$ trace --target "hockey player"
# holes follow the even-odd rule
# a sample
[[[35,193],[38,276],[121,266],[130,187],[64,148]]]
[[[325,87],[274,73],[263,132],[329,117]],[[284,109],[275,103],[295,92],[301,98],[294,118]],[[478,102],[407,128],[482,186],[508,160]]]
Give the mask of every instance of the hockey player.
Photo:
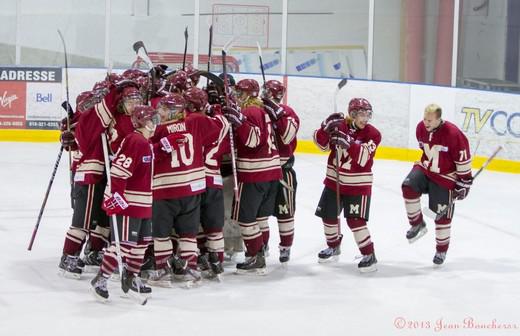
[[[244,251],[244,245],[240,231],[240,227],[231,217],[231,213],[233,201],[233,190],[234,184],[232,172],[231,159],[230,155],[223,155],[221,167],[221,174],[223,178],[224,204],[225,209],[224,216],[224,243],[225,257],[230,260],[234,258],[236,253],[240,253]],[[234,88],[236,84],[234,77],[232,75],[222,73],[218,75],[223,80],[226,78],[228,85],[229,95],[234,95]],[[217,97],[219,105],[224,105],[225,101],[224,97]]]
[[[153,223],[154,249],[157,273],[149,278],[149,283],[159,285],[166,285],[170,280],[172,270],[168,262],[174,251],[170,237],[173,227],[179,238],[178,253],[181,259],[185,260],[192,271],[197,269],[197,251],[196,236],[198,232],[200,220],[200,205],[201,195],[206,188],[203,148],[217,141],[223,122],[212,119],[200,113],[205,110],[207,103],[207,94],[199,88],[190,88],[183,95],[185,103],[184,109],[175,114],[172,119],[160,125],[157,130],[153,140],[157,145],[153,186]],[[196,272],[183,272],[179,278],[190,281],[190,275],[196,275]],[[165,96],[160,101],[166,103],[170,96]]]
[[[354,98],[349,102],[348,111],[349,116],[345,119],[342,113],[333,113],[322,122],[321,126],[314,134],[314,141],[321,150],[331,150],[328,160],[326,177],[324,181],[325,186],[315,213],[323,222],[325,235],[328,247],[318,253],[319,262],[325,262],[335,260],[340,253],[340,245],[343,237],[340,231],[339,215],[342,209],[348,225],[352,232],[358,247],[363,256],[358,265],[359,272],[370,272],[376,270],[377,261],[367,224],[369,213],[372,183],[372,171],[373,159],[377,147],[381,141],[381,133],[368,122],[372,116],[372,106],[365,98]],[[337,208],[337,187],[339,187],[339,202],[340,209]],[[339,165],[338,167],[336,156],[338,150]]]
[[[124,138],[119,149],[114,157],[110,171],[110,183],[107,187],[103,208],[109,216],[116,215],[117,223],[111,223],[117,226],[120,237],[113,237],[112,242],[104,255],[101,269],[91,282],[94,294],[100,301],[106,301],[109,296],[107,285],[108,278],[118,266],[117,261],[115,239],[119,239],[123,263],[125,267],[123,271],[122,286],[123,291],[140,300],[151,294],[151,288],[144,285],[138,275],[142,264],[146,248],[151,241],[152,194],[153,158],[152,146],[149,141],[154,132],[159,120],[156,110],[149,106],[138,105],[133,108],[131,118],[135,131]]]
[[[416,136],[423,153],[419,162],[415,162],[414,166],[402,184],[402,191],[408,218],[411,228],[407,231],[406,236],[409,242],[413,243],[425,234],[427,230],[421,211],[420,198],[422,194],[429,194],[429,208],[434,212],[438,213],[448,206],[453,199],[463,200],[467,195],[472,184],[471,157],[468,140],[459,128],[452,123],[442,119],[442,108],[435,104],[430,104],[425,108],[423,121],[419,122],[416,128]],[[433,264],[440,265],[444,263],[450,240],[451,223],[454,209],[453,205],[445,215],[435,220],[436,250],[433,260]]]
[[[74,176],[74,209],[71,227],[67,231],[64,244],[62,257],[59,266],[64,276],[79,279],[81,275],[83,262],[78,259],[87,234],[90,234],[90,246],[92,253],[98,254],[105,246],[109,233],[108,217],[101,209],[103,194],[106,184],[101,137],[113,123],[118,113],[127,114],[131,113],[135,105],[143,101],[134,82],[126,80],[112,86],[110,92],[97,104],[85,112],[81,113],[75,130],[75,134],[80,156]],[[90,256],[92,260],[98,260],[98,256]],[[127,134],[118,133],[117,137],[123,137]]]
[[[265,89],[262,100],[264,104],[264,109],[268,114],[271,119],[276,140],[276,145],[280,156],[283,178],[278,185],[274,214],[277,218],[280,238],[279,250],[280,252],[279,261],[282,263],[288,262],[290,258],[290,249],[292,245],[294,236],[294,219],[297,183],[296,174],[293,168],[294,160],[294,153],[297,143],[297,134],[300,122],[298,117],[294,110],[290,107],[281,103],[286,90],[282,83],[276,80],[268,80],[265,85]],[[260,222],[260,226],[263,236],[265,245],[267,246],[269,237],[268,219],[266,218]]]
[[[205,164],[206,174],[206,191],[202,194],[201,205],[201,226],[202,232],[199,232],[197,239],[200,254],[198,263],[201,270],[207,270],[208,277],[215,277],[224,272],[222,264],[224,260],[224,240],[223,231],[225,216],[224,194],[223,187],[223,179],[221,173],[221,164],[224,155],[230,153],[229,131],[230,127],[229,122],[224,118],[222,118],[221,105],[217,104],[211,106],[206,112],[209,117],[216,118],[220,116],[224,126],[221,130],[217,141],[209,145],[204,147]]]
[[[233,219],[238,222],[247,251],[247,257],[245,261],[237,264],[237,273],[254,272],[265,275],[266,269],[264,243],[258,220],[273,214],[278,182],[282,177],[279,156],[276,149],[271,120],[263,108],[263,104],[259,98],[259,84],[253,79],[243,79],[235,85],[235,96],[238,106],[224,106],[224,114],[233,127],[237,155],[236,159],[239,196],[233,204]]]

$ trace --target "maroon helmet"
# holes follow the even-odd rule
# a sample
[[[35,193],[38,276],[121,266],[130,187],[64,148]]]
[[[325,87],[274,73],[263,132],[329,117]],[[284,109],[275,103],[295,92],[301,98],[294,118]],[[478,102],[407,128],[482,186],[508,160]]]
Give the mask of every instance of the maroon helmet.
[[[123,89],[121,93],[121,98],[124,102],[124,100],[138,99],[142,100],[143,98],[139,90],[133,86],[128,86],[124,88]]]
[[[175,93],[169,93],[160,99],[158,103],[158,107],[163,106],[167,107],[169,109],[183,109],[186,102],[183,96],[179,94]]]
[[[94,105],[92,104],[88,104],[89,101],[93,100],[94,96],[94,95],[92,91],[86,91],[79,94],[76,99],[76,112],[82,113],[89,109]]]
[[[236,83],[235,90],[240,92],[247,93],[248,96],[253,97],[257,97],[259,93],[260,89],[259,85],[257,81],[252,79],[243,79]]]
[[[371,116],[372,112],[372,107],[368,100],[364,98],[354,98],[350,100],[348,108],[348,112],[351,117],[353,113],[357,111],[362,110],[367,111]]]
[[[186,68],[185,71],[187,75],[191,82],[192,87],[193,86],[196,86],[198,83],[200,78],[200,74],[198,69],[194,68],[190,63]]]
[[[194,86],[193,88],[190,88],[184,92],[183,96],[186,102],[186,110],[189,112],[196,112],[204,110],[204,109],[208,103],[208,97],[207,93],[203,90]]]
[[[131,120],[134,128],[140,128],[145,127],[147,122],[152,121],[154,125],[159,124],[160,120],[159,120],[157,111],[153,107],[145,105],[138,105],[134,107],[131,116]]]
[[[128,69],[124,71],[121,76],[124,79],[130,79],[134,80],[140,77],[146,77],[147,75],[148,74],[138,69]]]
[[[265,88],[270,94],[273,98],[279,101],[281,101],[286,91],[286,89],[282,83],[280,81],[276,80],[270,80],[265,83]]]
[[[169,92],[176,91],[183,91],[187,89],[188,80],[188,76],[186,72],[181,70],[177,71],[172,75],[167,78],[166,86],[169,87]]]

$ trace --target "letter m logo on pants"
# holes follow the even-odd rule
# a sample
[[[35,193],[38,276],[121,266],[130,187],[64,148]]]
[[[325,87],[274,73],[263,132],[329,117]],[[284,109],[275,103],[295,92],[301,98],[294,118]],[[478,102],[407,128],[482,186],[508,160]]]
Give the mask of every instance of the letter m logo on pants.
[[[350,208],[349,213],[352,214],[359,214],[360,212],[360,205],[358,204],[350,204]]]

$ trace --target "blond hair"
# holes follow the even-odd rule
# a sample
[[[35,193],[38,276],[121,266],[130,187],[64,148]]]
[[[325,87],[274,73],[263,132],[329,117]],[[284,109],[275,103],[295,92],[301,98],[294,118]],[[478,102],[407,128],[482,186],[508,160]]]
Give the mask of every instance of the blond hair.
[[[435,104],[432,103],[432,104],[427,105],[424,112],[426,114],[434,113],[435,114],[437,118],[441,118],[442,114],[442,109],[439,105]]]

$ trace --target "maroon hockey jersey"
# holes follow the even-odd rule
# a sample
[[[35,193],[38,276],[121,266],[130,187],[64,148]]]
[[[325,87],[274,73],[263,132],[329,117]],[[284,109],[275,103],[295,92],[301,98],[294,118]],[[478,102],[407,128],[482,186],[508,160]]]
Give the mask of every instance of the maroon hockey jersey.
[[[373,125],[367,124],[364,129],[355,129],[351,127],[345,122],[339,126],[340,130],[352,136],[355,140],[351,145],[348,150],[340,149],[340,156],[339,180],[340,188],[340,193],[347,195],[371,195],[371,190],[373,179],[372,169],[373,160],[377,147],[381,141],[381,134]],[[331,149],[328,159],[326,176],[324,183],[329,189],[336,190],[336,147],[329,148],[329,135],[320,128],[314,132],[314,141],[321,150],[325,151]]]
[[[105,198],[112,196],[108,189],[110,187],[112,193],[117,192],[127,200],[128,207],[121,212],[120,215],[138,218],[151,218],[152,212],[152,188],[153,157],[151,144],[139,131],[135,131],[124,138],[119,149],[114,157],[110,171],[111,180],[111,184],[105,192]]]
[[[223,160],[223,156],[230,153],[229,131],[231,126],[225,118],[220,118],[224,125],[219,134],[217,141],[209,145],[204,147],[205,166],[206,178],[206,188],[212,188],[223,189],[223,180],[220,169]]]
[[[160,149],[156,150],[155,167],[153,183],[153,195],[154,199],[175,199],[198,194],[204,192],[206,188],[205,167],[205,162],[203,150],[204,146],[208,146],[217,141],[222,128],[224,127],[223,116],[219,116],[214,119],[198,113],[189,113],[185,119],[170,122],[158,126],[152,140],[156,148],[161,148],[160,139],[174,133],[179,133],[185,136],[185,142],[178,150],[174,150],[168,154],[164,152]]]
[[[101,138],[101,134],[105,133],[113,121],[115,115],[119,114],[116,110],[117,102],[116,104],[117,94],[116,89],[112,89],[103,99],[102,101],[80,115],[75,131],[75,135],[79,150],[78,161],[74,178],[75,182],[82,184],[94,184],[99,182],[104,176],[104,159]],[[122,130],[112,135],[111,140],[114,142],[121,141],[126,135]]]
[[[121,143],[125,137],[127,135],[135,131],[130,116],[122,113],[114,113],[114,118],[109,127],[108,132],[108,139],[110,146],[111,153],[116,153],[119,148]]]
[[[251,183],[278,180],[282,178],[279,155],[274,142],[275,141],[271,121],[267,113],[262,108],[252,105],[241,109],[241,111],[246,118],[245,122],[234,131],[235,137],[234,142],[237,153],[236,161],[237,167],[237,177],[239,182]]]
[[[447,189],[453,189],[457,180],[461,178],[471,178],[471,155],[468,141],[466,137],[458,127],[449,121],[443,121],[441,125],[432,132],[428,132],[425,127],[423,122],[419,122],[416,128],[416,136],[420,147],[423,152],[420,161],[414,165],[414,169],[422,169],[431,180]]]
[[[280,119],[273,123],[273,128],[276,134],[277,148],[279,153],[280,159],[281,164],[284,165],[289,159],[293,154],[296,148],[297,144],[297,133],[299,129],[300,122],[299,118],[295,112],[292,108],[283,104],[279,104],[284,110],[284,115]]]

